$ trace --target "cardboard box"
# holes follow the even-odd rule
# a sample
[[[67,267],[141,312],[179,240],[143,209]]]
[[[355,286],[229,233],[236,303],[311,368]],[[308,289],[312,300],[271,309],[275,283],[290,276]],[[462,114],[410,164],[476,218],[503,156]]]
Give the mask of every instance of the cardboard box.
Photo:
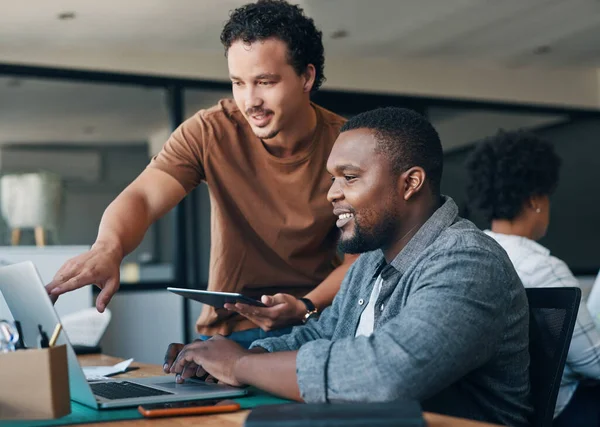
[[[43,419],[58,418],[71,413],[67,357],[66,346],[62,345],[44,349],[30,349],[0,354],[0,419]]]

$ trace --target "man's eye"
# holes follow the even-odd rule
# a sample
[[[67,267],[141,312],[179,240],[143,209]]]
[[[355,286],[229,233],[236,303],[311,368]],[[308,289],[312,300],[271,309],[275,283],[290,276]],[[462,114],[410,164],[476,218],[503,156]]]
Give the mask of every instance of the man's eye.
[[[232,84],[234,86],[241,86],[242,84],[241,82],[237,81],[233,81]]]
[[[350,181],[356,179],[356,176],[348,175],[346,175],[344,176],[346,181]]]
[[[259,81],[259,83],[257,84],[265,86],[269,86],[273,84],[273,82],[269,81]]]

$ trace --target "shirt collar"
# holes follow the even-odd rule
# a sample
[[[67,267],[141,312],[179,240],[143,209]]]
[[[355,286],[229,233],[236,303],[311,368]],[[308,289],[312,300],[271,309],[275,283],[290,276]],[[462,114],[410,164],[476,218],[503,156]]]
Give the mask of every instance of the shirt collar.
[[[547,256],[550,254],[550,250],[531,239],[521,236],[504,234],[500,233],[496,233],[490,230],[485,230],[484,232],[493,238],[503,246],[507,244],[511,244],[517,246],[522,246],[534,252]]]
[[[443,231],[456,221],[458,214],[458,208],[453,199],[447,196],[441,196],[443,203],[421,227],[396,257],[391,261],[390,265],[403,275],[407,269],[428,246],[436,240]],[[384,262],[385,260],[383,252],[380,248],[379,251]]]

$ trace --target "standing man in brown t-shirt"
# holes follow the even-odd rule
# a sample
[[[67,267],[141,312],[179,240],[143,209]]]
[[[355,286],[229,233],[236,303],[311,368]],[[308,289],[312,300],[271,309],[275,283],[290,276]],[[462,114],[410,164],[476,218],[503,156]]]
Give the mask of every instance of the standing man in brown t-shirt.
[[[138,245],[151,224],[171,209],[202,181],[208,182],[211,199],[212,223],[209,290],[239,292],[262,300],[269,308],[260,308],[238,305],[216,310],[206,305],[197,323],[197,333],[206,336],[217,334],[228,335],[244,344],[265,336],[265,332],[300,323],[313,312],[329,306],[353,258],[341,262],[336,255],[337,227],[326,196],[331,181],[324,165],[345,119],[311,103],[310,93],[318,89],[324,79],[324,60],[321,33],[299,7],[281,1],[261,0],[233,10],[221,34],[226,53],[234,100],[223,100],[209,110],[201,110],[175,130],[159,154],[153,158],[148,168],[109,205],[102,218],[97,239],[90,251],[67,262],[46,289],[54,297],[92,282],[102,289],[96,301],[97,309],[102,312],[119,286],[119,267],[123,257]]]

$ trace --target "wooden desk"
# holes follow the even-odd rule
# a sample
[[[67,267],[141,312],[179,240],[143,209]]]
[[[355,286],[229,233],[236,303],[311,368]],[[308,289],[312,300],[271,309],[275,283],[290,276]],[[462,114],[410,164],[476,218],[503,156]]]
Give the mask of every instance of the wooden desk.
[[[210,427],[214,426],[225,427],[241,427],[250,411],[246,410],[240,412],[198,416],[132,420],[105,423],[82,424],[81,427],[160,427],[195,426]],[[483,423],[425,412],[424,417],[429,427],[495,427],[491,424]],[[118,378],[131,378],[164,375],[161,366],[133,362],[131,366],[141,368],[118,376]],[[78,357],[81,365],[112,365],[123,360],[105,355],[86,355]]]

